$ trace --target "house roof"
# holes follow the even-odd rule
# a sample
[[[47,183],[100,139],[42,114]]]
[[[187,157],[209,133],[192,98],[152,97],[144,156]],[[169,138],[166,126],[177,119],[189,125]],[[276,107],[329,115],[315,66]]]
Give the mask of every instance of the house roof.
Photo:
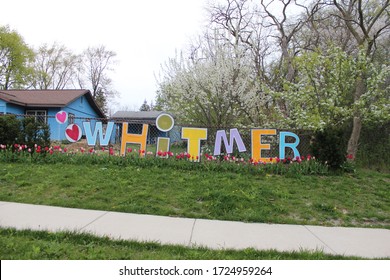
[[[94,110],[95,110],[100,117],[105,118],[104,114],[98,107],[93,99],[90,91],[81,89],[79,90],[0,90],[0,99],[10,103],[26,107],[64,107],[77,99],[82,96],[85,96]]]
[[[153,124],[161,113],[167,113],[163,111],[118,111],[111,116],[111,119],[118,120],[139,122],[140,123],[148,123]]]

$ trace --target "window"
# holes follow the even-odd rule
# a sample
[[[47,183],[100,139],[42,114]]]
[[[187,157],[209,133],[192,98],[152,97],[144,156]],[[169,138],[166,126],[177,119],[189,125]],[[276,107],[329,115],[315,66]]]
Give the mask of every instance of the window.
[[[46,124],[47,122],[47,114],[46,110],[26,110],[26,115],[30,116],[35,117],[36,122],[43,124]]]
[[[70,124],[74,124],[75,122],[75,115],[73,113],[69,113],[68,116],[68,122],[69,126]]]

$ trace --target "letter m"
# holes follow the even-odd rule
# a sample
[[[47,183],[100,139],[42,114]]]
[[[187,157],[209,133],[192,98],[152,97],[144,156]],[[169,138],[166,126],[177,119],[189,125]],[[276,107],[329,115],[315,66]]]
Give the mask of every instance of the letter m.
[[[221,149],[222,139],[225,146],[227,154],[231,154],[233,152],[233,148],[234,140],[237,144],[239,152],[245,152],[246,148],[240,135],[237,129],[235,127],[234,129],[230,129],[230,141],[228,142],[225,130],[218,130],[216,134],[215,144],[214,151],[214,155],[220,155],[221,153]]]

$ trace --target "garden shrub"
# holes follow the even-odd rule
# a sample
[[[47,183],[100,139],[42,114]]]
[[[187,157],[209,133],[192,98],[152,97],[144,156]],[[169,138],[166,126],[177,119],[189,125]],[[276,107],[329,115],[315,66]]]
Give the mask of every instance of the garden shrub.
[[[20,119],[13,115],[0,116],[0,144],[10,146],[14,144],[23,144],[33,148],[35,144],[42,146],[50,146],[50,134],[49,125],[36,122],[35,118],[26,118]]]
[[[6,115],[4,116],[0,116],[0,144],[7,145],[11,145],[18,142],[20,134],[20,121],[13,115]]]
[[[318,161],[327,165],[333,170],[338,170],[342,169],[342,167],[346,160],[346,155],[347,143],[345,135],[345,129],[337,127],[328,126],[323,130],[315,132],[314,138],[311,144],[312,153]]]
[[[49,126],[46,124],[39,123],[34,119],[36,118],[25,118],[20,120],[21,123],[20,128],[21,126],[20,136],[19,138],[22,143],[30,147],[32,147],[36,144],[40,146],[50,146],[50,135]]]

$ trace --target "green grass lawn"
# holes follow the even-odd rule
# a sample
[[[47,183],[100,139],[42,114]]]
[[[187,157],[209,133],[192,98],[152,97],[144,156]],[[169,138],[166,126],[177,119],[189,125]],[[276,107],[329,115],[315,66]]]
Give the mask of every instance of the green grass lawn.
[[[348,174],[336,176],[301,176],[294,178],[276,175],[256,175],[227,172],[183,170],[168,168],[129,166],[123,167],[111,165],[43,164],[15,163],[1,163],[0,168],[0,200],[68,207],[183,217],[258,222],[342,226],[377,227],[390,228],[390,174],[364,170],[360,170],[355,174]]]
[[[28,230],[18,231],[11,229],[0,229],[0,259],[4,260],[15,259],[21,260],[25,259],[78,260],[76,259],[115,260],[125,259],[128,260],[161,260],[165,259],[178,260],[253,260],[258,259],[281,260],[291,260],[295,259],[308,260],[345,259],[357,259],[357,258],[329,255],[323,253],[319,251],[315,252],[304,251],[294,252],[285,252],[281,253],[274,250],[260,251],[249,249],[239,251],[231,250],[211,250],[203,248],[187,248],[180,246],[165,246],[155,243],[143,243],[128,241],[114,241],[107,238],[100,238],[85,234],[74,234],[69,232],[55,233],[50,233],[42,231],[30,231]]]
[[[336,176],[298,176],[294,178],[276,175],[242,174],[235,172],[188,170],[181,170],[170,168],[132,166],[64,164],[1,163],[0,168],[0,200],[38,204],[160,215],[256,222],[349,226],[378,227],[390,228],[390,174],[364,170],[360,170],[357,174],[348,174]],[[258,259],[352,259],[348,257],[327,255],[320,252],[310,252],[306,251],[285,253],[274,251],[258,251],[250,249],[240,251],[228,250],[210,250],[203,248],[187,248],[179,246],[165,246],[154,243],[143,243],[127,241],[115,241],[85,234],[36,232],[27,230],[0,229],[0,259],[7,259]]]

